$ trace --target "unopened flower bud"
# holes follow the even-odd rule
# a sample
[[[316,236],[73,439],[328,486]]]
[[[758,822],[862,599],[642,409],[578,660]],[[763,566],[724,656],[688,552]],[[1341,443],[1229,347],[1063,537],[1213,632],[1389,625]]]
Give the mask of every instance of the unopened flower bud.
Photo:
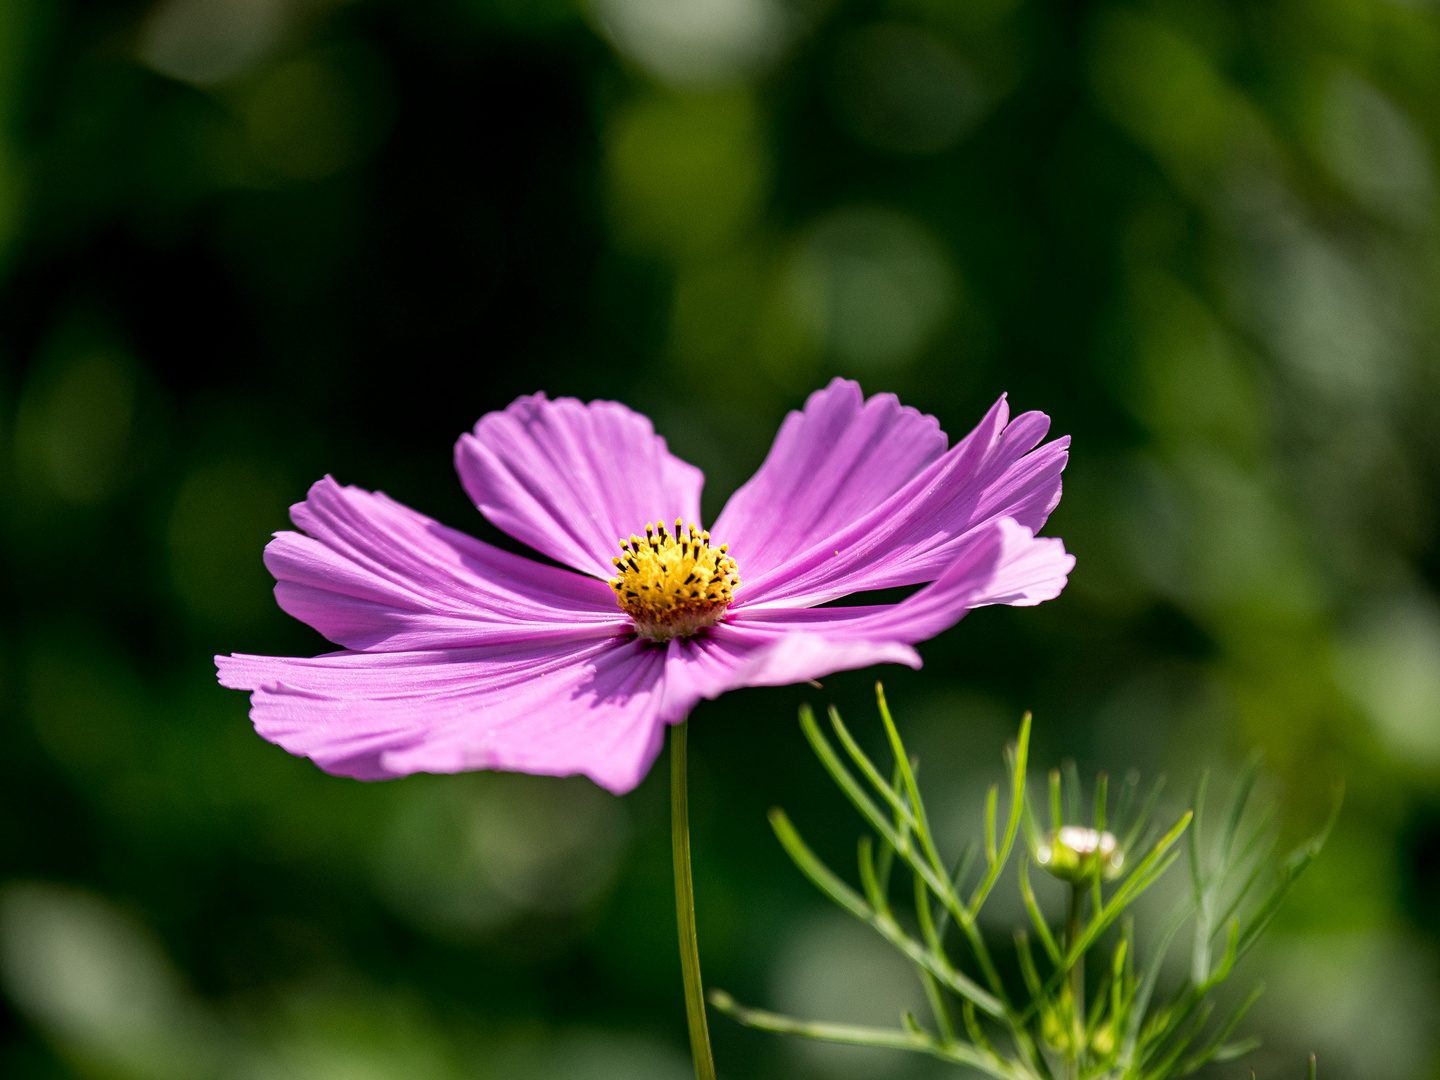
[[[1120,872],[1124,856],[1113,833],[1075,826],[1064,826],[1056,833],[1051,834],[1036,849],[1036,860],[1043,868],[1057,878],[1073,883],[1089,879],[1095,872],[1098,864],[1100,875],[1107,879],[1117,876]]]

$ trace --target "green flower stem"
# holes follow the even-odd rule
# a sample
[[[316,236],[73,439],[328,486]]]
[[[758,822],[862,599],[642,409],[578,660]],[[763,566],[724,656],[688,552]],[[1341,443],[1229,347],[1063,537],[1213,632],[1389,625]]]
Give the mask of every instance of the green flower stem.
[[[687,766],[688,721],[671,727],[672,845],[678,932],[688,1026],[697,1080],[715,1080],[716,1074],[711,1050],[698,952],[689,835]]]
[[[1078,1077],[1085,1038],[1085,1002],[1084,957],[1083,951],[1075,960],[1070,972],[1071,1006],[1071,1052],[1068,1063],[1072,1077]],[[1072,947],[1080,939],[1085,891],[1083,881],[1072,884],[1067,931],[1067,947]]]

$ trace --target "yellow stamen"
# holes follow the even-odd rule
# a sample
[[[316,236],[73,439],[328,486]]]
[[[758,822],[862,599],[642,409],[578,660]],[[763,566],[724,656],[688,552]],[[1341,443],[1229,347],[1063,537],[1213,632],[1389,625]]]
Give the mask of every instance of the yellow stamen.
[[[703,628],[714,624],[733,599],[733,591],[740,583],[737,566],[726,545],[710,547],[710,534],[677,518],[673,536],[663,524],[647,523],[645,538],[634,536],[620,541],[621,555],[612,559],[619,575],[609,581],[622,608],[632,617],[637,633],[658,643],[691,636]]]

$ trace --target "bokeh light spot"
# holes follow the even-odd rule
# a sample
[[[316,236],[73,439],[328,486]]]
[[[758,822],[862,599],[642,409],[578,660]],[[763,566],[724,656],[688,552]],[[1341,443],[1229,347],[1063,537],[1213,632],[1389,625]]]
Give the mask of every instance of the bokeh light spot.
[[[785,286],[795,320],[845,368],[863,374],[888,370],[906,363],[930,343],[956,302],[959,281],[941,245],[914,220],[891,209],[861,207],[837,211],[813,226],[800,240]]]
[[[55,355],[43,359],[30,378],[23,394],[16,426],[17,457],[49,491],[68,503],[83,505],[99,503],[116,493],[129,473],[139,395],[138,374],[133,359],[115,346],[61,343]]]
[[[1430,152],[1414,123],[1393,101],[1353,72],[1337,72],[1327,84],[1321,103],[1322,115],[1318,149],[1327,167],[1363,206],[1382,217],[1413,225],[1424,222],[1430,214],[1434,183]]]
[[[285,62],[266,74],[251,92],[244,112],[249,143],[259,160],[282,177],[300,180],[320,180],[360,163],[378,147],[390,125],[393,113],[393,93],[385,63],[378,53],[360,44],[334,47]]]
[[[0,974],[11,1000],[44,1031],[67,1044],[83,1062],[103,1075],[173,1080],[213,1074],[215,1047],[206,1043],[203,1019],[157,942],[122,911],[103,899],[79,890],[42,882],[11,882],[0,893]]]
[[[677,86],[697,86],[731,82],[757,73],[778,57],[790,35],[786,11],[774,0],[592,0],[592,9],[597,23],[619,52],[665,82]]]
[[[161,0],[151,10],[139,31],[138,56],[143,62],[164,75],[203,86],[217,85],[246,74],[279,44],[286,28],[287,14],[285,0]]]
[[[797,1017],[823,1017],[836,1022],[888,1027],[895,1024],[897,1014],[908,1010],[918,1016],[927,1008],[914,970],[872,930],[838,913],[827,913],[799,926],[782,946],[774,968],[772,994],[779,1011]],[[914,1063],[909,1056],[897,1051],[796,1040],[787,1048],[823,1076],[842,1080],[884,1080],[909,1073]]]
[[[1365,614],[1337,649],[1337,669],[1343,685],[1372,721],[1377,737],[1396,760],[1424,770],[1440,768],[1440,611],[1433,600],[1415,593],[1384,603]]]
[[[584,779],[540,777],[503,773],[481,773],[462,776],[406,781],[405,799],[383,839],[376,866],[380,889],[397,911],[422,929],[447,941],[480,940],[525,916],[568,917],[583,911],[603,894],[613,881],[628,833],[624,806]]]
[[[606,160],[612,208],[624,237],[636,248],[659,254],[691,256],[723,246],[754,218],[760,208],[768,183],[768,158],[758,130],[759,118],[753,98],[743,90],[709,94],[646,94],[616,112],[606,133]]]
[[[830,93],[839,119],[860,141],[881,150],[899,154],[929,154],[943,151],[958,142],[982,116],[987,103],[982,86],[952,49],[932,33],[900,23],[880,23],[852,32],[835,49]]]
[[[272,582],[262,563],[261,552],[272,531],[283,526],[285,501],[280,484],[249,460],[229,460],[195,466],[182,483],[170,514],[167,533],[170,573],[175,591],[190,615],[205,625],[226,627],[247,626],[273,611]]]

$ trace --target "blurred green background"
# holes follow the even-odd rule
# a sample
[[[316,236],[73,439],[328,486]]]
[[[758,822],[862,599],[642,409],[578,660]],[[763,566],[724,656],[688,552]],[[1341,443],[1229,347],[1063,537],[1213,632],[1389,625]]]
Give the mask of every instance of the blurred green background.
[[[1076,439],[1064,500],[1050,527],[1080,560],[1063,598],[1033,610],[984,609],[924,648],[926,670],[882,672],[947,836],[964,837],[1024,707],[1037,713],[1036,764],[1170,774],[1173,811],[1206,764],[1223,776],[1259,745],[1288,838],[1316,826],[1336,775],[1350,785],[1340,829],[1242,975],[1270,986],[1250,1022],[1266,1049],[1216,1076],[1298,1077],[1312,1048],[1325,1076],[1382,1080],[1440,1076],[1440,327],[1436,149],[1440,134],[1440,11],[1426,0],[598,0],[0,0],[0,1072],[7,1078],[390,1080],[683,1080],[688,1074],[669,868],[665,768],[618,801],[585,782],[483,774],[367,785],[328,777],[252,734],[243,696],[214,685],[214,652],[315,653],[327,644],[275,608],[259,553],[311,481],[328,472],[494,540],[452,475],[452,441],[480,415],[526,392],[614,397],[650,414],[675,451],[705,468],[709,517],[759,462],[782,415],[835,373],[934,413],[957,438],[1002,390]],[[874,741],[869,671],[798,689],[740,692],[696,710],[691,741],[699,927],[707,980],[746,1000],[811,1017],[889,1023],[920,991],[878,940],[826,908],[774,844],[763,812],[782,802],[823,855],[846,866],[859,826],[806,750],[793,718],[800,701],[835,702]],[[724,1077],[874,1080],[937,1076],[937,1067],[890,1053],[796,1045],[712,1020]],[[1018,902],[1000,893],[986,929],[1003,944]]]

